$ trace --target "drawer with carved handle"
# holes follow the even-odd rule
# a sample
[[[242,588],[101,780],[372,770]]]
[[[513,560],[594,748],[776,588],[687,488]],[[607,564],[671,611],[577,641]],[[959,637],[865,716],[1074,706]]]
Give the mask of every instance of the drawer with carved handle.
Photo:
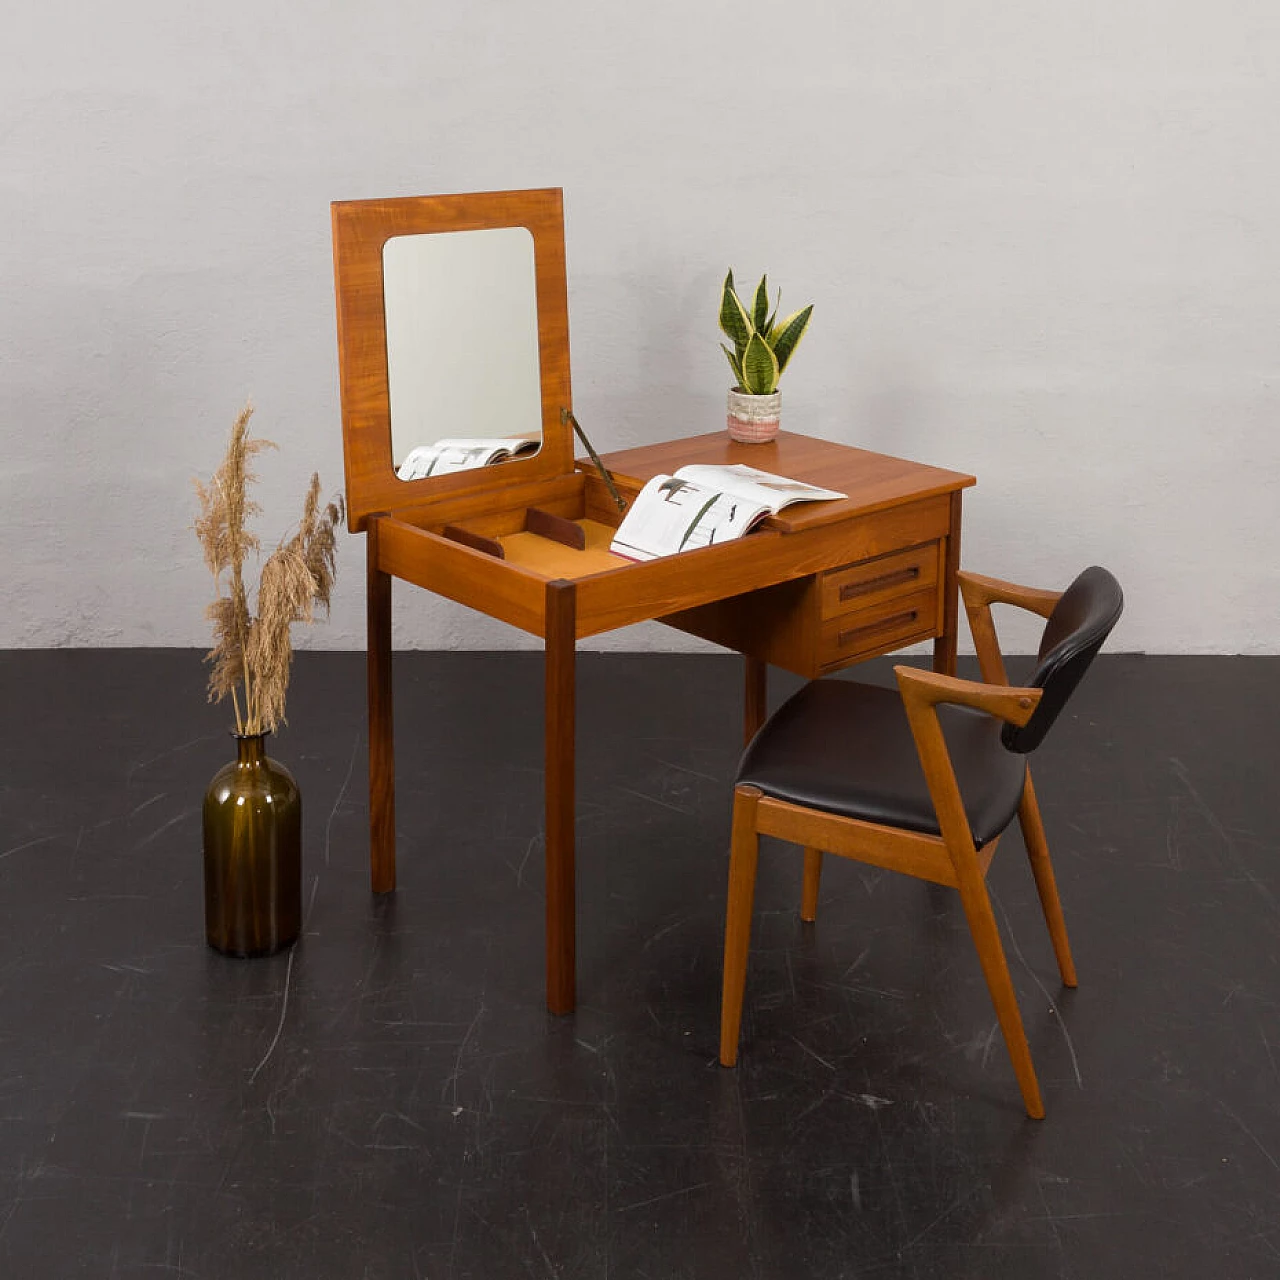
[[[906,539],[906,530],[879,514],[870,517],[861,537],[846,544],[850,553],[873,547],[879,554],[835,562],[838,566],[664,617],[663,621],[714,642],[747,653],[809,679],[938,635],[944,619],[944,587],[948,541],[934,517],[911,526],[923,533],[920,541]]]
[[[883,600],[896,598],[935,587],[939,577],[940,543],[936,541],[822,573],[820,577],[820,616],[825,620],[844,614],[865,609]]]
[[[822,621],[818,647],[818,666],[824,671],[861,659],[889,651],[934,634],[937,623],[938,593],[935,586],[912,594],[884,599],[881,603]]]

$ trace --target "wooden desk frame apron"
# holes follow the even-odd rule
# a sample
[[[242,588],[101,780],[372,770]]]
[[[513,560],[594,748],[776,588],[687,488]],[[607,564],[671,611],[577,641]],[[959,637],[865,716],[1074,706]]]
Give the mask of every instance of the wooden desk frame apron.
[[[892,551],[882,531],[896,526],[879,512],[796,534],[765,530],[751,535],[748,543],[728,543],[645,564],[631,564],[578,579],[547,579],[516,564],[501,561],[397,516],[372,516],[367,525],[368,674],[371,865],[373,891],[384,894],[395,888],[394,768],[391,655],[391,579],[396,576],[505,621],[544,639],[545,725],[546,997],[551,1013],[570,1013],[575,1005],[575,790],[576,640],[644,620],[659,619],[682,627],[681,614],[770,586],[812,577],[837,565],[874,558]],[[959,490],[902,507],[903,522],[915,522],[923,513],[939,516],[935,535],[942,544],[945,567],[939,583],[940,607],[934,642],[933,669],[954,675],[957,632],[957,590],[961,497]],[[767,704],[767,660],[745,651],[744,738],[749,739],[764,721]],[[604,488],[590,477],[577,476],[580,489]],[[902,646],[896,640],[878,651],[887,652]],[[543,505],[554,504],[543,491],[538,498]]]

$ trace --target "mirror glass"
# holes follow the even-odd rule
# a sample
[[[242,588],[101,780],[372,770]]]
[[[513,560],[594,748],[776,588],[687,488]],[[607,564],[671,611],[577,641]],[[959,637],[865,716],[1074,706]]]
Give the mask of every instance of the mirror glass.
[[[542,417],[534,243],[529,230],[521,226],[467,231],[393,236],[383,246],[383,273],[393,465],[400,480],[408,480],[466,470],[515,457],[531,457],[542,445]]]

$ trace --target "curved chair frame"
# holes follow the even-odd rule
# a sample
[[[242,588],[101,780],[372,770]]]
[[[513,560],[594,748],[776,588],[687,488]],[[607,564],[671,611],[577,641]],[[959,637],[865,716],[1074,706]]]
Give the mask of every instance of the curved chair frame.
[[[976,848],[937,713],[938,705],[947,703],[976,708],[1019,728],[1029,721],[1044,695],[1041,688],[1009,686],[991,612],[993,603],[1011,604],[1048,619],[1062,595],[961,571],[959,582],[983,677],[981,683],[898,665],[894,670],[941,833],[931,835],[836,815],[769,797],[750,784],[735,788],[725,940],[720,1063],[734,1067],[737,1059],[760,835],[774,836],[804,847],[801,918],[815,920],[823,851],[955,888],[959,893],[1028,1115],[1042,1119],[1045,1110],[985,879],[1000,836]],[[1075,988],[1077,978],[1038,803],[1028,767],[1017,815],[1063,983]]]

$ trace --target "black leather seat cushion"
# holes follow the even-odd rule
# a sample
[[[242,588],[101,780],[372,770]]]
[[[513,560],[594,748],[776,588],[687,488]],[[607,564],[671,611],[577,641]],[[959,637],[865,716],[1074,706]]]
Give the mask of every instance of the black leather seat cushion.
[[[827,678],[810,683],[778,709],[745,750],[736,781],[757,786],[766,795],[809,808],[876,823],[938,835],[940,830],[901,698],[897,690]],[[1026,758],[1006,750],[1000,738],[1002,721],[978,711],[947,705],[937,709],[974,838],[979,847],[1000,834],[1015,815],[1025,779]]]

